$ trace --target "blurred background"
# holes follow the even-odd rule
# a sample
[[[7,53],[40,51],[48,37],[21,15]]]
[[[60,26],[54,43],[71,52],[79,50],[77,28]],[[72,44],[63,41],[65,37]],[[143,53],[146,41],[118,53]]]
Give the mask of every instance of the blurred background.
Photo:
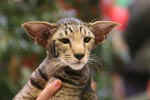
[[[117,29],[113,31],[106,41],[92,52],[98,59],[99,64],[102,65],[99,69],[100,71],[94,74],[95,79],[97,83],[97,88],[99,100],[150,100],[150,83],[149,79],[150,73],[150,14],[150,0],[0,0],[0,100],[11,100],[15,95],[27,81],[29,77],[32,72],[40,63],[46,55],[44,49],[38,45],[34,44],[21,27],[21,23],[22,24],[27,21],[44,21],[55,22],[61,18],[68,17],[75,17],[80,19],[86,22],[92,22],[98,20],[110,20],[115,21],[121,24]]]

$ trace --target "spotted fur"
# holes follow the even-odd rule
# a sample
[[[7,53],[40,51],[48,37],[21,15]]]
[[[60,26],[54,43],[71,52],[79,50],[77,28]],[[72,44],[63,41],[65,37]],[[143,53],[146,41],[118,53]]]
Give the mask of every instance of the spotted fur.
[[[47,52],[47,56],[46,58],[40,65],[32,74],[28,82],[20,92],[15,96],[14,100],[35,100],[39,94],[45,87],[48,82],[51,82],[56,79],[60,79],[62,82],[62,88],[49,100],[97,100],[96,94],[91,87],[91,81],[92,77],[90,73],[91,73],[89,67],[93,67],[92,66],[88,66],[88,62],[90,58],[90,53],[93,48],[104,40],[109,32],[117,25],[116,23],[108,21],[97,21],[93,23],[85,23],[77,19],[73,18],[67,18],[59,20],[57,23],[54,24],[46,22],[27,22],[23,24],[23,26],[27,32],[33,39],[36,42],[45,48],[46,48]]]

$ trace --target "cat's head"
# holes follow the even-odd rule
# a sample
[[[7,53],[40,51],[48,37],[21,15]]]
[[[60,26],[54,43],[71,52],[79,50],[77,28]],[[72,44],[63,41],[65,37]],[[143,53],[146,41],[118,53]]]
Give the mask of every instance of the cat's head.
[[[103,42],[103,41],[114,27],[118,25],[114,22],[110,21],[97,21],[93,23],[84,23],[77,19],[67,18],[68,19],[63,19],[57,22],[57,23],[41,22],[42,21],[28,22],[24,23],[23,26],[27,32],[33,39],[35,41],[39,44],[41,45],[48,50],[48,52],[51,56],[56,58],[60,60],[61,62],[75,70],[79,70],[83,68],[85,64],[89,61],[90,57],[89,56],[92,49],[96,47],[95,46]]]

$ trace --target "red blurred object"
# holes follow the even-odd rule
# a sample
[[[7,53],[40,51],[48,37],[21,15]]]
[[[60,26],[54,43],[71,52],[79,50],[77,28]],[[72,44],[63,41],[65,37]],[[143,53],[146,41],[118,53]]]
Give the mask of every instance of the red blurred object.
[[[115,6],[111,9],[110,14],[110,19],[113,21],[115,21],[121,24],[120,27],[117,28],[120,30],[124,30],[126,27],[128,21],[129,15],[129,13],[127,9],[126,8],[122,8],[117,6]]]
[[[117,28],[122,31],[126,28],[126,27],[129,17],[129,13],[127,8],[123,7],[120,6],[115,4],[116,2],[116,0],[101,0],[100,5],[99,5],[101,10],[100,10],[102,14],[102,15],[104,18],[105,19],[115,21],[121,24],[120,27]]]
[[[111,10],[113,7],[113,1],[115,0],[101,0],[100,4],[98,5],[101,7],[99,7],[102,15],[106,18],[110,16],[111,14]]]

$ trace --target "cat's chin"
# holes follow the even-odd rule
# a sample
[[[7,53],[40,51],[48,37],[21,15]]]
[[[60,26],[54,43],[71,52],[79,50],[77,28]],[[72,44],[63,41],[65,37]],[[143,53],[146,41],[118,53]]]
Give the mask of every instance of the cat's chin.
[[[79,70],[83,69],[83,68],[85,64],[73,64],[68,66],[70,67],[70,68],[74,70]]]
[[[80,63],[82,62],[78,63],[70,63],[66,62],[63,60],[62,59],[62,63],[65,65],[69,67],[73,70],[82,70],[84,67],[86,63]]]

